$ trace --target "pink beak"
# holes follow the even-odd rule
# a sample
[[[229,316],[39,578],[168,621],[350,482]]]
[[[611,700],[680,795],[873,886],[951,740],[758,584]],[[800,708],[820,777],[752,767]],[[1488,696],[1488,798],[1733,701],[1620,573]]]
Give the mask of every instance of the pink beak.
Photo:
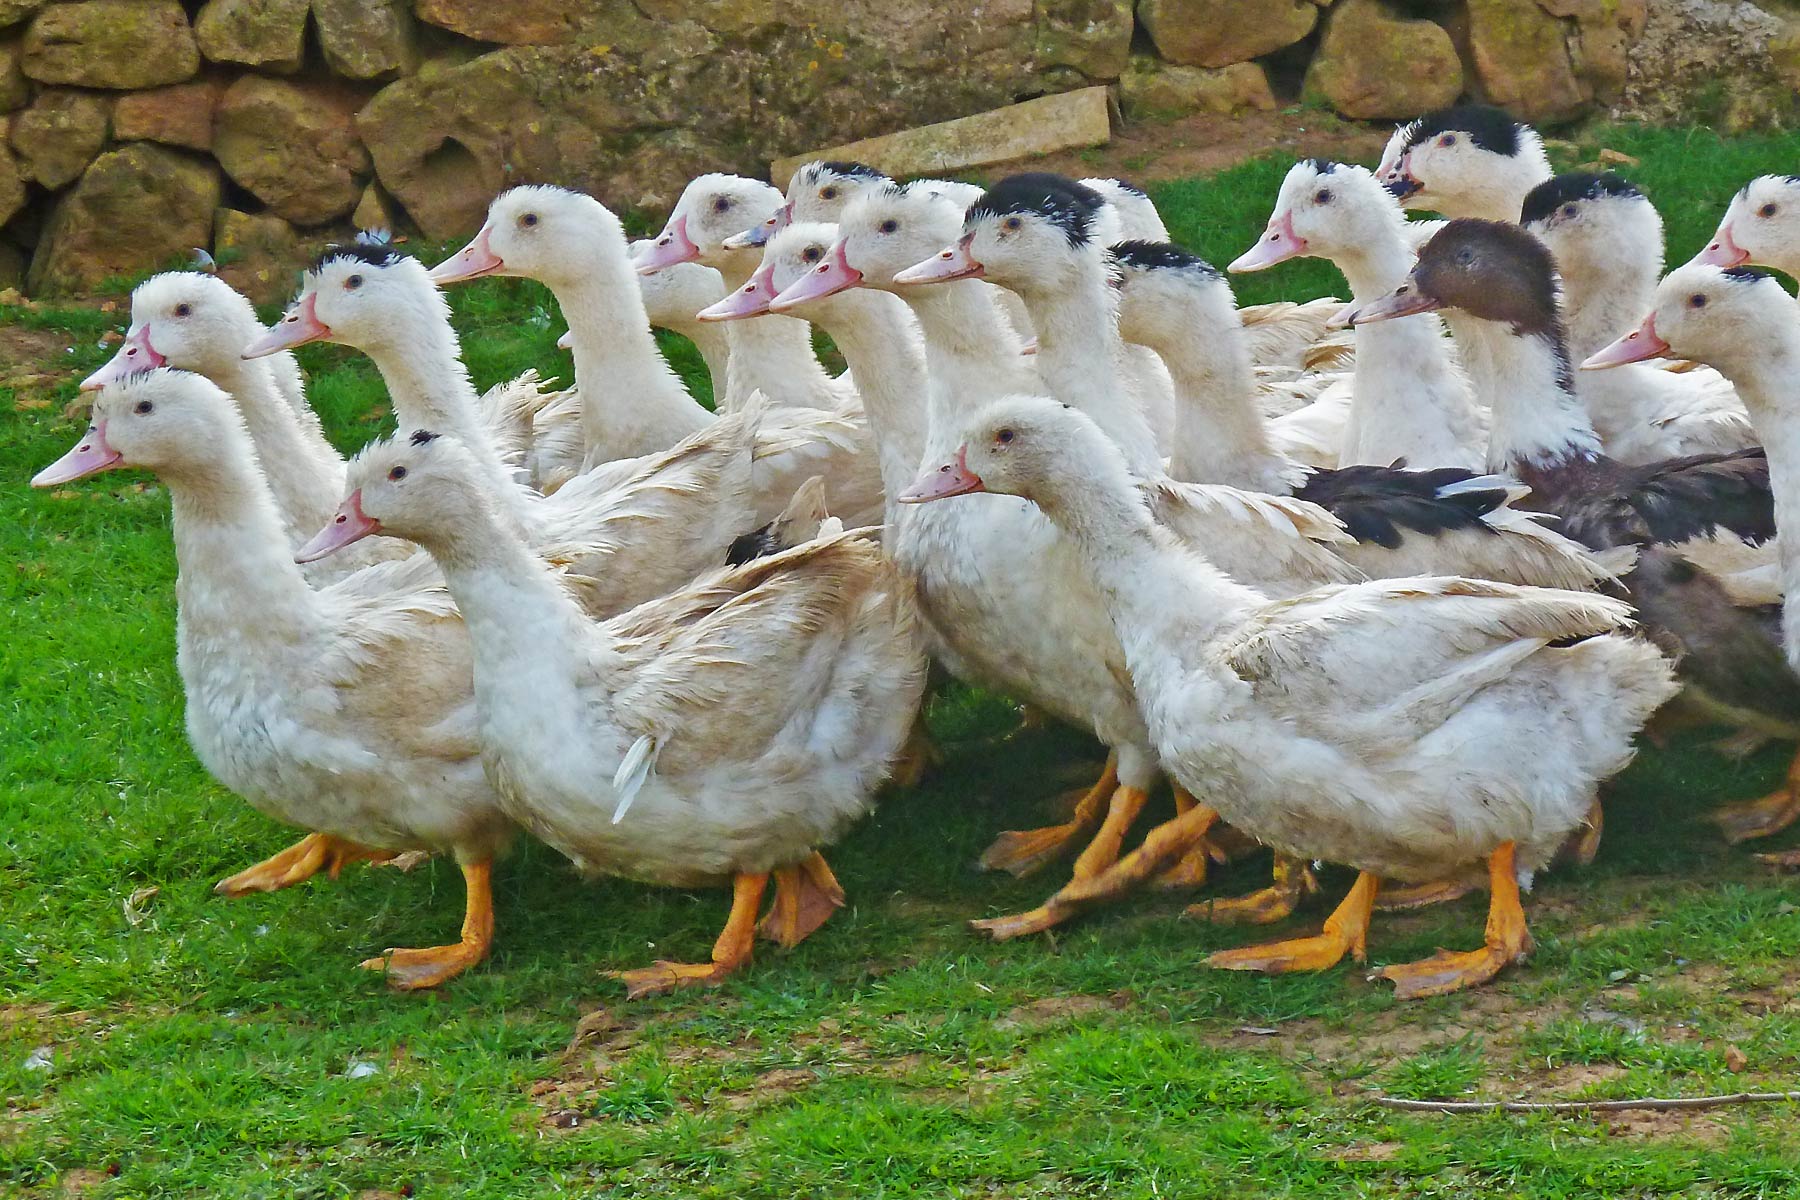
[[[1422,183],[1413,176],[1410,170],[1410,150],[1400,157],[1393,166],[1381,174],[1380,178],[1387,190],[1398,199],[1404,202],[1423,189]]]
[[[1409,282],[1390,294],[1363,305],[1350,307],[1335,314],[1326,324],[1331,328],[1343,328],[1435,311],[1442,307],[1439,301],[1427,295],[1415,285]]]
[[[573,344],[573,340],[572,331],[565,331],[557,340],[556,345],[558,349],[567,350],[572,350]]]
[[[490,244],[491,225],[485,224],[468,244],[454,255],[440,263],[428,273],[428,278],[440,286],[474,279],[504,271],[504,261],[492,251]]]
[[[696,318],[701,321],[710,322],[745,319],[766,314],[770,311],[770,304],[775,295],[772,277],[773,263],[765,263],[742,288],[697,313]]]
[[[133,372],[156,368],[166,365],[166,359],[156,351],[151,342],[150,323],[146,323],[124,341],[111,359],[81,382],[79,390],[83,392],[98,390],[107,385],[123,379]]]
[[[985,491],[986,487],[981,478],[969,469],[966,462],[967,445],[960,447],[951,461],[924,473],[896,498],[899,503],[916,504]]]
[[[639,275],[646,275],[685,262],[697,261],[700,256],[699,247],[688,237],[686,213],[676,216],[635,263]]]
[[[100,420],[89,428],[77,445],[56,461],[39,472],[30,480],[31,486],[41,488],[72,482],[121,465],[123,457],[108,444],[105,435],[105,420]]]
[[[894,276],[893,282],[899,284],[924,284],[983,277],[985,267],[973,257],[971,250],[974,233],[969,233],[934,257],[901,271]]]
[[[1264,237],[1243,254],[1228,265],[1228,272],[1239,273],[1259,271],[1307,253],[1307,242],[1295,235],[1291,211],[1269,222]]]
[[[1712,242],[1691,261],[1698,263],[1703,263],[1722,268],[1729,268],[1749,263],[1751,255],[1736,244],[1731,235],[1730,220],[1721,222]]]
[[[792,223],[793,207],[790,202],[785,204],[772,216],[758,225],[727,238],[722,244],[726,250],[739,250],[763,247],[775,235]]]
[[[330,338],[331,330],[316,317],[316,293],[309,292],[270,330],[244,348],[241,355],[245,359],[252,359],[317,340]]]
[[[1657,334],[1653,312],[1637,328],[1613,341],[1584,360],[1579,366],[1585,370],[1610,368],[1666,355],[1670,350],[1669,344]]]
[[[294,553],[294,561],[302,564],[316,561],[361,539],[381,531],[380,523],[369,517],[362,511],[360,487],[344,500],[331,522]]]
[[[863,281],[862,273],[848,263],[846,245],[842,239],[833,244],[817,267],[798,278],[769,303],[769,311],[784,312],[799,304],[825,298],[859,286]]]

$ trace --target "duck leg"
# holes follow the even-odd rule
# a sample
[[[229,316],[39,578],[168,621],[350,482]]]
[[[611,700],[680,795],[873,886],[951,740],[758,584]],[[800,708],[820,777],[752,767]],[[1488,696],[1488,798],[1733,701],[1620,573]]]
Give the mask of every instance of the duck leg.
[[[1476,890],[1478,885],[1473,881],[1452,876],[1423,884],[1409,885],[1383,890],[1376,904],[1377,910],[1387,912],[1414,909],[1457,900]]]
[[[1208,837],[1185,852],[1175,864],[1158,875],[1153,885],[1163,890],[1179,890],[1196,889],[1205,885],[1211,862],[1227,862],[1225,855]],[[1178,783],[1173,785],[1173,796],[1178,819],[1194,810],[1199,805],[1194,797]]]
[[[1118,786],[1118,757],[1116,753],[1109,754],[1102,776],[1080,799],[1068,823],[1022,831],[1007,831],[999,835],[981,855],[978,865],[989,870],[1003,870],[1021,878],[1041,868],[1061,855],[1101,824],[1108,801]]]
[[[1595,859],[1601,842],[1604,824],[1604,813],[1601,801],[1597,795],[1592,802],[1587,818],[1583,825],[1570,835],[1558,852],[1557,857],[1558,861],[1581,867],[1590,866]]]
[[[1491,898],[1483,948],[1465,952],[1439,951],[1429,959],[1382,968],[1375,976],[1395,982],[1397,1000],[1446,994],[1489,981],[1510,963],[1522,961],[1533,944],[1522,909],[1515,868],[1515,845],[1509,841],[1493,852],[1489,859]]]
[[[1205,842],[1207,832],[1217,820],[1217,813],[1209,807],[1197,804],[1184,813],[1152,830],[1140,846],[1097,875],[1076,878],[1037,908],[1022,913],[970,922],[970,928],[1000,941],[1045,931],[1088,909],[1116,901],[1163,872],[1184,855]]]
[[[323,870],[335,881],[344,866],[355,861],[383,862],[395,858],[398,852],[370,848],[324,833],[312,833],[273,856],[215,884],[214,893],[234,897],[256,892],[271,892],[301,883]]]
[[[888,781],[891,785],[910,790],[916,787],[942,763],[942,754],[930,734],[921,709],[895,761]]]
[[[494,930],[494,916],[491,887],[491,858],[460,864],[466,888],[465,915],[459,940],[449,945],[419,949],[391,948],[381,956],[369,959],[359,965],[364,969],[386,971],[389,985],[402,990],[417,990],[437,986],[482,961],[491,949]]]
[[[1720,806],[1712,813],[1710,819],[1720,826],[1728,841],[1733,844],[1774,834],[1786,828],[1800,817],[1800,752],[1789,765],[1783,784],[1772,792],[1756,800]]]
[[[1241,897],[1214,899],[1191,905],[1185,911],[1185,916],[1225,924],[1270,924],[1290,917],[1304,897],[1320,890],[1316,878],[1304,860],[1277,853],[1274,859],[1272,885]]]
[[[844,892],[823,857],[815,852],[802,862],[778,868],[773,873],[775,884],[775,898],[769,912],[758,925],[758,933],[763,937],[775,941],[784,949],[791,949],[820,927],[845,901]]]
[[[1216,952],[1205,959],[1206,965],[1223,969],[1260,971],[1270,974],[1322,970],[1337,964],[1347,953],[1360,963],[1365,957],[1367,932],[1374,900],[1381,884],[1377,876],[1361,871],[1346,897],[1326,920],[1321,933],[1312,937],[1294,939]]]
[[[710,962],[694,964],[659,960],[648,967],[607,973],[627,985],[627,1000],[662,993],[689,986],[715,986],[751,961],[762,895],[771,876],[765,873],[739,873],[734,877],[732,909],[724,928],[714,946]]]

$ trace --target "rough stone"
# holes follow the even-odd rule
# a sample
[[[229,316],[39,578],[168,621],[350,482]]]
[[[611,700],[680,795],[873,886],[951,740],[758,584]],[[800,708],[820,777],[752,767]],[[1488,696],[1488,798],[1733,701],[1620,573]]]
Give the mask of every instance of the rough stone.
[[[214,165],[150,143],[134,143],[101,155],[57,202],[37,244],[28,280],[32,292],[61,292],[91,288],[112,277],[127,276],[162,267],[208,241],[220,193],[219,173]]]
[[[0,29],[23,21],[44,6],[47,0],[0,0]]]
[[[73,3],[53,3],[38,13],[27,30],[23,45],[23,73],[38,82],[115,89],[138,89],[181,81],[192,77],[199,68],[199,51],[180,0],[79,0]]]
[[[1042,97],[993,111],[777,160],[771,165],[770,178],[779,187],[784,187],[795,169],[814,158],[844,159],[866,163],[894,176],[928,175],[1033,155],[1104,144],[1110,139],[1110,120],[1105,87],[1093,87],[1074,92]]]
[[[357,230],[387,230],[391,232],[397,228],[399,215],[392,200],[378,183],[371,182],[366,187],[352,214],[352,222]]]
[[[1648,0],[1539,0],[1540,7],[1554,16],[1575,18],[1577,35],[1570,43],[1571,59],[1577,76],[1599,104],[1614,105],[1621,99],[1631,66],[1630,53],[1632,47],[1643,34],[1648,14]]]
[[[354,114],[359,97],[333,84],[305,84],[245,75],[232,84],[221,98],[214,126],[214,155],[230,177],[265,203],[277,215],[301,225],[320,224],[348,214],[359,198],[370,161],[354,130]]]
[[[313,0],[312,11],[326,63],[335,74],[357,79],[375,79],[409,72],[417,68],[418,58],[411,15],[405,0]]]
[[[26,197],[25,184],[12,152],[0,144],[0,226],[8,221],[23,208]]]
[[[490,0],[416,0],[416,14],[422,20],[476,40],[512,44],[555,44],[573,39],[589,14],[585,11],[602,6],[581,0],[508,0],[504,4]]]
[[[268,214],[252,214],[221,207],[214,215],[212,247],[223,279],[258,303],[272,303],[289,298],[292,294],[301,256],[300,240],[292,226],[281,218]]]
[[[200,52],[210,61],[241,64],[276,73],[290,73],[299,69],[304,59],[304,36],[310,0],[207,0],[195,22]]]
[[[17,291],[22,289],[24,285],[28,261],[22,251],[9,242],[0,241],[0,291]]]
[[[31,106],[13,118],[11,141],[23,176],[52,189],[63,187],[78,177],[104,146],[108,127],[108,102],[98,94],[62,89],[43,90]]]
[[[1089,80],[1106,81],[1118,79],[1127,66],[1134,25],[1132,0],[1063,0],[1055,5],[1044,5],[1039,14],[1035,51],[1036,62],[1043,68],[1070,67]]]
[[[1272,111],[1277,105],[1264,70],[1253,62],[1212,69],[1166,65],[1150,55],[1136,55],[1120,79],[1123,107],[1128,118],[1168,118],[1200,113],[1230,115],[1246,111]]]
[[[203,151],[212,148],[213,128],[220,87],[211,81],[197,81],[121,96],[113,109],[113,135],[116,141],[153,141]]]
[[[1730,132],[1791,122],[1796,114],[1795,88],[1785,76],[1794,40],[1792,23],[1762,6],[1742,0],[1685,0],[1681,3],[1651,3],[1642,34],[1631,52],[1631,66],[1617,115],[1632,120],[1707,124]]]
[[[21,47],[18,39],[0,41],[0,113],[13,111],[22,107],[30,101],[31,85],[21,69]]]
[[[1588,106],[1593,94],[1576,77],[1568,45],[1569,23],[1534,4],[1503,0],[1468,0],[1469,43],[1474,69],[1484,98],[1528,122],[1556,122],[1579,116]]]
[[[1250,60],[1298,42],[1310,33],[1318,20],[1319,6],[1311,0],[1138,0],[1138,17],[1164,59],[1180,65],[1220,67]]]
[[[1400,17],[1382,0],[1340,0],[1325,18],[1325,31],[1305,77],[1304,95],[1322,101],[1341,115],[1361,119],[1406,119],[1453,103],[1463,90],[1463,68],[1449,33],[1433,21]]]

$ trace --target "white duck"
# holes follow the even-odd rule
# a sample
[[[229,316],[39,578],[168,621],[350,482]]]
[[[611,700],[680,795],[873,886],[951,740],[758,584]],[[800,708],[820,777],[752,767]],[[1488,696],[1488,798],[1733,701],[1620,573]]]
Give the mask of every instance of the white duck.
[[[692,341],[707,365],[714,396],[724,396],[728,387],[730,341],[724,330],[694,320],[694,313],[722,298],[726,293],[723,277],[715,270],[697,262],[680,264],[646,275],[638,275],[638,282],[648,321],[655,328],[667,329]],[[647,252],[651,244],[648,238],[630,242],[629,253],[633,259]],[[564,348],[572,349],[574,340],[570,338]]]
[[[1337,465],[1388,464],[1403,458],[1411,466],[1478,466],[1486,454],[1486,415],[1475,406],[1467,379],[1455,363],[1439,319],[1430,318],[1357,328],[1351,397]],[[1342,270],[1355,301],[1366,302],[1386,294],[1404,280],[1415,258],[1400,206],[1365,167],[1308,159],[1292,166],[1284,180],[1262,238],[1228,267],[1231,272],[1260,271],[1297,257],[1323,257]]]
[[[448,283],[490,274],[520,275],[541,281],[554,292],[574,335],[575,368],[591,465],[669,447],[687,432],[708,426],[715,418],[695,401],[659,354],[649,332],[625,239],[616,217],[592,197],[558,188],[531,186],[511,189],[494,200],[483,228],[467,246],[433,270],[432,277]],[[835,412],[799,406],[773,407],[763,415],[757,436],[754,505],[757,524],[771,519],[808,477],[824,475],[832,510],[853,527],[880,521],[884,502],[872,442],[858,405],[846,405]]]
[[[1158,774],[1128,683],[1120,677],[1117,643],[1067,542],[1027,504],[997,500],[897,512],[889,529],[889,553],[916,579],[935,654],[959,677],[1027,700],[1077,727],[1089,729],[1112,751],[1107,770],[1067,824],[1005,834],[983,855],[982,864],[1024,874],[1093,835],[1075,865],[1075,883],[1033,912],[974,923],[1000,940],[1049,928],[1085,906],[1115,897],[1142,879],[1121,880],[1103,896],[1083,890],[1114,861]],[[893,188],[863,196],[847,210],[838,241],[825,246],[825,227],[790,229],[771,243],[774,282],[791,280],[774,303],[802,310],[826,325],[867,377],[882,381],[867,394],[877,433],[916,429],[919,397],[926,396],[925,461],[949,452],[959,416],[975,399],[985,367],[962,326],[934,332],[933,302],[959,305],[1010,335],[981,292],[955,280],[929,288],[895,287],[894,276],[960,226],[955,209],[938,200]],[[1150,493],[1159,512],[1188,536],[1211,545],[1236,570],[1281,593],[1355,576],[1328,548],[1344,536],[1331,516],[1312,505],[1225,488],[1202,488],[1163,480]],[[926,322],[925,372],[910,328],[887,297],[855,293],[879,287],[899,291]],[[1193,848],[1170,882],[1190,883],[1204,880],[1204,848]],[[1177,793],[1183,811],[1193,808],[1193,798]]]
[[[1385,148],[1375,175],[1408,209],[1437,212],[1448,218],[1469,217],[1516,223],[1526,193],[1552,176],[1541,135],[1500,108],[1470,103],[1437,111],[1396,127]],[[1420,242],[1437,230],[1435,222],[1414,229]]]
[[[922,477],[904,499],[920,502],[985,490],[1028,496],[1074,541],[1106,601],[1162,759],[1184,785],[1213,800],[1227,820],[1292,856],[1347,863],[1360,871],[1356,884],[1317,937],[1221,952],[1207,960],[1216,967],[1273,971],[1322,970],[1349,954],[1362,960],[1372,904],[1384,877],[1423,882],[1487,858],[1493,895],[1483,948],[1384,968],[1402,998],[1442,994],[1488,980],[1531,948],[1518,892],[1583,820],[1594,787],[1629,763],[1635,732],[1674,689],[1668,665],[1651,645],[1627,635],[1629,607],[1594,595],[1452,578],[1415,578],[1328,588],[1272,603],[1175,541],[1154,521],[1115,444],[1079,412],[1037,399],[1012,398],[972,415],[956,455]]]
[[[1546,243],[1557,261],[1571,357],[1578,361],[1599,350],[1646,310],[1662,267],[1663,229],[1658,211],[1635,185],[1617,175],[1577,172],[1559,175],[1533,189],[1525,199],[1519,223]],[[1626,463],[1650,462],[1684,455],[1739,450],[1757,443],[1756,433],[1735,390],[1719,373],[1706,367],[1678,373],[1637,364],[1617,370],[1577,374],[1576,389],[1609,455]]]
[[[362,964],[403,988],[433,987],[483,959],[493,936],[490,865],[512,830],[482,769],[476,737],[469,641],[448,595],[424,556],[370,567],[315,591],[295,564],[239,411],[219,388],[200,376],[161,368],[105,385],[94,401],[93,425],[72,451],[33,478],[34,487],[59,485],[119,466],[154,470],[170,491],[178,567],[177,663],[186,693],[186,730],[196,754],[212,775],[272,820],[313,831],[295,846],[221,882],[215,890],[231,896],[283,888],[357,860],[385,860],[412,849],[454,854],[468,887],[461,939],[444,947],[391,950]]]
[[[1754,178],[1735,194],[1712,239],[1693,260],[1721,267],[1756,265],[1769,267],[1800,278],[1800,175],[1767,175]]]
[[[352,463],[342,522],[326,528],[305,553],[324,553],[379,528],[418,541],[438,560],[473,639],[475,691],[484,758],[510,813],[583,869],[680,887],[732,881],[733,910],[708,963],[664,963],[619,973],[633,995],[719,981],[750,961],[760,900],[771,873],[778,883],[775,909],[764,930],[789,946],[815,930],[843,900],[841,891],[819,852],[866,812],[911,724],[925,678],[909,590],[873,544],[840,532],[741,567],[724,569],[607,622],[594,623],[560,585],[554,572],[511,533],[479,463],[453,438],[422,433],[370,447]]]

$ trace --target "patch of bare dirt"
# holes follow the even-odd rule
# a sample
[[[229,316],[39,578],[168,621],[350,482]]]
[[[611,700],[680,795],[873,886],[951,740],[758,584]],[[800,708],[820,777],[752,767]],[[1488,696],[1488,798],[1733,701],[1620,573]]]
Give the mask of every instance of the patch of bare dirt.
[[[1129,995],[1123,992],[1104,997],[1081,994],[1045,997],[1014,1008],[994,1022],[995,1030],[1008,1031],[1021,1028],[1033,1028],[1062,1022],[1099,1012],[1123,1009],[1131,1003]]]
[[[1707,1112],[1628,1110],[1598,1114],[1597,1118],[1612,1136],[1639,1139],[1653,1138],[1660,1139],[1676,1138],[1720,1146],[1730,1138],[1729,1128],[1715,1115]]]

